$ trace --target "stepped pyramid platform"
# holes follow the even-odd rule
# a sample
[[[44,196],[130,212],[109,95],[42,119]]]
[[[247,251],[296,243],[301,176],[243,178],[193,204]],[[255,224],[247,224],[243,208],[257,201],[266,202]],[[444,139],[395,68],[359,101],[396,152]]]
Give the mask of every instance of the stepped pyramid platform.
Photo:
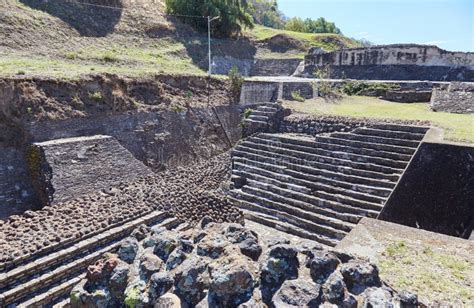
[[[376,218],[380,212],[417,149],[429,127],[388,124],[379,124],[355,129],[349,132],[313,136],[300,134],[278,134],[260,133],[243,140],[233,151],[233,182],[230,198],[237,206],[243,210],[247,219],[300,237],[318,242],[323,246],[335,247],[363,217]]]
[[[70,292],[79,281],[85,277],[85,270],[105,253],[114,251],[123,239],[129,236],[134,229],[142,225],[176,228],[179,224],[178,220],[162,212],[154,211],[147,215],[130,221],[75,243],[61,245],[46,255],[33,260],[29,259],[13,269],[0,272],[0,307],[51,307],[56,304],[60,306],[67,306]]]

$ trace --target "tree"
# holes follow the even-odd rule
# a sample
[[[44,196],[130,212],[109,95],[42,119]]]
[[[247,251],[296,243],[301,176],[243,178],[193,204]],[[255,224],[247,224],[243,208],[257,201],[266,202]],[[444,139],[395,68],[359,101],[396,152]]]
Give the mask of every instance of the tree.
[[[282,29],[285,24],[285,18],[282,12],[278,8],[278,4],[276,0],[252,0],[253,11],[252,13],[255,23],[269,27],[278,29]]]
[[[299,17],[296,17],[289,19],[286,24],[285,27],[286,30],[298,32],[306,32],[305,22],[300,18]]]
[[[213,26],[212,30],[215,35],[222,36],[229,36],[240,33],[243,27],[253,27],[252,6],[247,0],[166,0],[167,13],[171,14],[205,16],[220,16],[219,20],[213,22]],[[199,30],[207,30],[207,19],[203,18],[183,17],[177,17]]]

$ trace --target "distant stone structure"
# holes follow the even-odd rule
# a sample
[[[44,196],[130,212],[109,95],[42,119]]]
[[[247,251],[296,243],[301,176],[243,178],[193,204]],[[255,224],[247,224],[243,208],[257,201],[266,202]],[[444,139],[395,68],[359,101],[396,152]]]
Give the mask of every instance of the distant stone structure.
[[[332,52],[323,52],[319,50],[309,53],[305,58],[305,67],[303,75],[311,76],[317,68],[329,68],[330,78],[342,78],[376,80],[421,80],[444,81],[474,81],[474,52],[450,52],[434,46],[409,44],[398,44],[396,45],[386,45],[358,48],[345,49]]]
[[[462,83],[456,82],[449,85],[450,86],[438,87],[433,89],[433,93],[431,99],[431,108],[435,111],[439,111],[455,113],[470,114],[474,113],[474,83]]]

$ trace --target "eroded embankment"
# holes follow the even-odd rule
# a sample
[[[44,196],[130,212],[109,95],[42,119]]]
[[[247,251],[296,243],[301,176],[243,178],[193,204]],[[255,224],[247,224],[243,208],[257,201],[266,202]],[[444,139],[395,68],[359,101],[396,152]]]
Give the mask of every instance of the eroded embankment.
[[[5,217],[39,207],[37,199],[28,178],[28,165],[27,148],[33,143],[65,138],[101,135],[112,136],[136,158],[156,172],[171,167],[190,165],[202,159],[207,159],[228,150],[240,137],[240,114],[238,106],[231,97],[228,81],[192,76],[157,76],[137,79],[107,75],[95,75],[72,80],[22,78],[0,79],[0,156],[15,151],[18,162],[12,165],[11,160],[0,159],[0,170],[12,171],[0,173],[0,184],[5,184],[0,195],[5,205],[0,210],[1,216]],[[10,212],[1,214],[8,208]]]

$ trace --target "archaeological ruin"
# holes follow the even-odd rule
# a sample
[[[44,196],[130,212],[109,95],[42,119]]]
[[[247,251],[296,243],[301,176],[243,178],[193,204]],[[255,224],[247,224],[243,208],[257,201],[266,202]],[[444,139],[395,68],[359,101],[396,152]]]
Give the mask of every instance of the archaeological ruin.
[[[367,46],[341,34],[299,33],[260,26],[251,34],[244,32],[228,39],[214,34],[210,17],[205,17],[209,33],[202,34],[166,11],[165,1],[88,1],[84,3],[25,0],[0,8],[0,56],[29,57],[38,62],[39,71],[30,71],[35,66],[23,58],[11,60],[15,72],[0,72],[0,308],[40,307],[51,308],[184,308],[389,307],[474,307],[474,52],[449,52],[432,45],[403,44]],[[43,33],[31,40],[26,28]],[[31,56],[47,56],[47,63]]]

